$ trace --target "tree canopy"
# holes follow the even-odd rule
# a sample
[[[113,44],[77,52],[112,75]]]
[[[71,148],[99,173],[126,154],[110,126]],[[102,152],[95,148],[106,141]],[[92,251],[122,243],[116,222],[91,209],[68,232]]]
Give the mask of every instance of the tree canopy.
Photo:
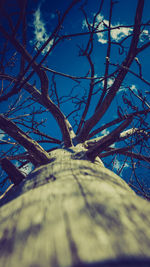
[[[150,183],[148,176],[150,165],[150,146],[149,142],[150,134],[150,94],[148,76],[148,68],[149,60],[148,56],[150,43],[148,9],[150,2],[145,0],[129,1],[116,1],[110,0],[102,1],[85,1],[79,0],[67,1],[63,4],[58,1],[52,4],[47,1],[32,1],[28,0],[20,1],[0,0],[0,37],[1,41],[0,54],[0,130],[0,154],[1,172],[0,189],[2,194],[10,184],[19,184],[34,167],[50,162],[49,151],[59,148],[68,148],[82,143],[85,149],[82,157],[94,162],[97,156],[103,161],[105,166],[118,173],[139,195],[150,199]]]

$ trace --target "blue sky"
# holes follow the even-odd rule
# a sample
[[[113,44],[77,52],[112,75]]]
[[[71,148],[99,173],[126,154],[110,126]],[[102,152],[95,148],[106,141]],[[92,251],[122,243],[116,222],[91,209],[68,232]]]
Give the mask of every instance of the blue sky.
[[[34,54],[37,52],[33,48],[36,43],[38,50],[52,32],[58,21],[57,10],[63,13],[71,1],[65,1],[57,0],[53,1],[45,0],[29,1],[27,22],[28,30],[28,50]],[[59,72],[76,76],[84,76],[89,72],[90,66],[85,57],[79,55],[80,50],[79,46],[85,49],[88,39],[88,35],[69,38],[59,43],[53,50],[44,63],[45,66]],[[89,81],[83,79],[79,83],[67,78],[55,74],[55,81],[57,86],[58,94],[64,102],[61,107],[66,116],[73,110],[77,108],[76,103],[78,96],[82,99],[88,93],[89,85]],[[128,98],[130,94],[127,85],[135,94],[140,90],[143,94],[149,90],[149,86],[133,75],[130,72],[125,79],[115,99],[105,115],[97,125],[99,127],[117,117],[118,104],[126,111],[122,98],[124,93]],[[114,5],[111,26],[116,27],[119,25],[133,25],[137,2],[137,0],[120,0]],[[96,34],[94,40],[94,49],[92,55],[92,59],[95,66],[95,77],[103,77],[104,73],[107,48],[107,32]],[[82,1],[76,5],[66,17],[60,34],[65,35],[73,33],[83,32],[87,31],[87,24],[84,16],[80,9],[81,3],[86,1]],[[142,75],[146,81],[149,77],[149,48],[139,55],[132,65],[131,69],[137,73],[139,72],[139,61],[142,66]],[[40,115],[36,116],[39,121],[46,117],[47,123],[46,127],[41,129],[56,138],[61,139],[61,135],[55,121],[50,114]],[[97,30],[104,30],[108,24],[109,14],[109,0],[105,0],[101,11],[96,20],[96,25],[100,24]],[[118,43],[132,33],[132,28],[127,28],[114,29],[111,33],[111,41]],[[101,1],[97,0],[89,0],[84,7],[89,23],[92,23],[93,16],[97,11]],[[119,45],[112,45],[110,63],[120,64],[125,56],[126,51],[120,56],[118,52]],[[122,157],[116,159],[113,168],[115,171],[120,168],[120,174],[122,175],[130,172],[128,159],[124,164],[124,171],[121,170]],[[86,119],[90,117],[93,112],[101,91],[93,96],[90,108],[88,113]],[[143,16],[143,24],[149,20],[150,1],[146,0]],[[149,35],[148,28],[144,28],[140,41],[141,45],[150,39]],[[74,113],[69,119],[72,125],[81,117],[84,105],[81,105],[82,110],[78,114]],[[48,50],[54,44],[52,40],[37,60],[38,63]],[[31,85],[36,79],[36,87],[40,89],[40,82],[34,75],[30,81]],[[74,97],[73,104],[71,100],[66,102],[64,96],[68,97],[71,91]],[[102,90],[103,86],[103,81],[95,87],[95,93],[98,89]],[[126,39],[128,40],[124,42],[125,50],[129,47],[130,38]],[[52,83],[52,74],[47,72],[50,82],[49,87],[53,86]],[[8,111],[6,102],[0,109],[3,112]],[[103,130],[99,135],[104,135],[114,128]],[[17,65],[10,72],[14,74],[19,70]],[[141,105],[140,101],[133,97],[133,103]],[[112,86],[113,78],[108,79],[108,86]],[[115,66],[110,66],[110,73],[115,70]],[[2,133],[0,138],[4,140],[7,136]],[[52,147],[52,145],[43,145],[46,149]],[[145,170],[146,177],[150,170]],[[8,103],[9,105],[13,99],[11,98]],[[57,102],[55,97],[52,99]],[[14,52],[10,50],[10,54]],[[149,97],[149,93],[145,96]],[[29,112],[28,108],[25,112]]]

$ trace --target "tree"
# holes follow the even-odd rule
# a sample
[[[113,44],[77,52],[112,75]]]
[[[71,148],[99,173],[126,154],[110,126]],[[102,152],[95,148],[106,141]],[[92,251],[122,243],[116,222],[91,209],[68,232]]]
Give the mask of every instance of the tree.
[[[150,84],[145,76],[145,71],[142,63],[150,44],[148,32],[149,20],[143,18],[144,0],[136,1],[137,6],[135,10],[134,19],[130,25],[113,23],[113,13],[118,4],[114,1],[100,1],[94,13],[88,13],[90,1],[73,0],[63,13],[59,11],[52,15],[55,19],[52,32],[48,35],[45,31],[45,25],[40,19],[40,5],[36,7],[36,11],[31,13],[31,2],[26,0],[22,2],[16,0],[15,2],[1,0],[0,7],[1,60],[0,65],[1,91],[0,102],[6,104],[1,106],[0,122],[1,136],[1,166],[2,170],[1,183],[6,190],[1,199],[1,215],[0,219],[1,227],[0,244],[1,266],[19,266],[34,266],[148,266],[150,262],[149,255],[150,238],[149,237],[150,209],[148,201],[149,193],[148,181],[138,177],[138,167],[145,171],[149,169],[149,117],[150,107],[148,102],[150,93],[147,88]],[[129,177],[124,178],[128,184],[120,177],[105,167],[115,168],[119,163],[118,174],[126,167],[130,167],[126,173]],[[65,72],[67,57],[71,52],[72,56],[70,70],[76,69],[76,75]],[[28,21],[32,14],[34,20],[36,41],[32,39]],[[79,23],[77,27],[68,27],[68,19],[77,18],[76,11],[80,12]],[[105,50],[100,44],[105,60],[100,66],[97,40],[105,46]],[[139,86],[145,89],[139,89],[129,83],[128,76],[139,81]],[[101,14],[106,3],[109,20],[105,19]],[[76,45],[79,52],[79,58],[75,63],[73,52]],[[62,72],[50,66],[54,60],[56,66],[64,67]],[[62,85],[71,89],[58,90]],[[11,186],[6,189],[8,181],[11,181]],[[82,68],[77,67],[80,58]],[[79,24],[83,27],[78,31],[74,32],[78,28]],[[55,137],[51,136],[49,132],[56,133]],[[61,55],[64,61],[64,66],[61,62]],[[105,69],[102,75],[101,66]],[[117,155],[121,158],[118,164]],[[136,194],[129,186],[135,189]]]

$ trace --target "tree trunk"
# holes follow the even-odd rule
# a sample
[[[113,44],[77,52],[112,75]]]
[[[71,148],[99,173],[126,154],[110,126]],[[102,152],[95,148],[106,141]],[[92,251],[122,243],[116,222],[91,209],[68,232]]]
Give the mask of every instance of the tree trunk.
[[[36,169],[18,186],[12,188],[1,201],[0,216],[0,267],[38,267],[59,266],[63,267],[74,266],[150,266],[150,205],[147,201],[137,196],[122,179],[115,174],[104,167],[102,163],[98,160],[94,163],[81,159],[84,152],[79,147],[75,149],[69,148],[68,150],[60,149],[51,152],[51,162]]]

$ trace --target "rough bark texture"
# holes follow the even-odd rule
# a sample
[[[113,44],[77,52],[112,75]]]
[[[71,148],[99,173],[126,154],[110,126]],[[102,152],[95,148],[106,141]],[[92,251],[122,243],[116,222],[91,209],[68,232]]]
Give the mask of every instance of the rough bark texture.
[[[70,149],[66,150],[60,149],[55,151],[51,152],[51,163],[42,166],[33,171],[29,176],[27,180],[22,182],[19,186],[12,188],[1,201],[0,216],[0,267],[21,267],[75,266],[150,266],[150,203],[136,195],[122,179],[104,167],[100,161],[93,163],[81,159],[83,151],[76,154],[75,150]]]

